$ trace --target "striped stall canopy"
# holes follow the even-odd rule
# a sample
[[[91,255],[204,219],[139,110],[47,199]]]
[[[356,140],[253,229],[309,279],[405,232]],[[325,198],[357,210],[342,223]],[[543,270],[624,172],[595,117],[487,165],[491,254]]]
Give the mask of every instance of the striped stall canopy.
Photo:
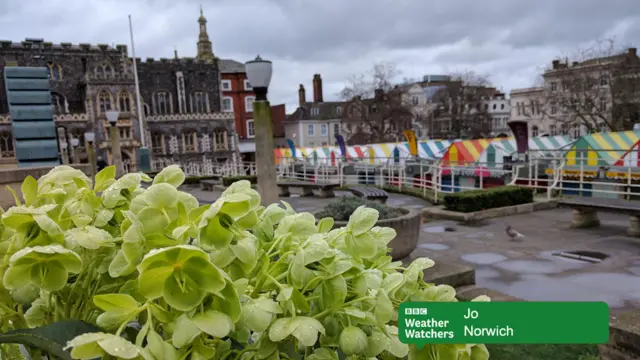
[[[275,163],[278,164],[285,164],[289,161],[291,160],[291,150],[288,148],[275,148],[274,151]]]
[[[443,157],[447,150],[453,142],[449,140],[428,140],[424,141],[420,141],[418,145],[418,154],[421,159],[428,159],[432,160],[439,159]]]
[[[625,131],[623,132],[599,133],[586,135],[576,141],[566,154],[565,157],[567,167],[589,166],[594,167],[613,165],[624,156],[626,152],[634,146],[640,139],[640,131]]]
[[[494,140],[480,155],[477,162],[488,167],[501,167],[505,156],[510,156],[517,152],[517,145],[514,138]],[[528,142],[531,157],[553,157],[553,150],[560,150],[570,144],[571,140],[569,136],[547,136],[543,137],[538,137],[530,138]]]
[[[371,164],[371,159],[376,164],[383,164],[395,161],[395,160],[399,161],[409,155],[408,145],[403,146],[404,143],[384,143],[382,144],[373,144],[368,146],[368,154]],[[403,153],[405,154],[403,158]]]
[[[640,141],[637,141],[622,157],[622,158],[617,161],[613,166],[628,167],[636,167],[640,168],[640,158],[637,153],[640,151]]]
[[[480,155],[487,147],[491,143],[496,140],[503,140],[501,139],[474,139],[472,140],[462,140],[452,143],[442,157],[442,163],[445,165],[453,164],[458,165],[466,165],[475,163],[478,159]]]
[[[346,149],[348,157],[356,159],[366,159],[368,156],[368,150],[366,146],[347,146]]]

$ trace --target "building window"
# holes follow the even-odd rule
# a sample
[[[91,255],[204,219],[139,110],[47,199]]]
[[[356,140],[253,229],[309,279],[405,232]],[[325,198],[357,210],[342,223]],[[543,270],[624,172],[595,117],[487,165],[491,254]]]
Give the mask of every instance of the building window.
[[[552,115],[557,113],[557,108],[554,104],[554,106],[551,106],[551,113]]]
[[[223,97],[222,102],[222,108],[223,112],[233,112],[233,98],[231,97]]]
[[[314,106],[311,110],[311,116],[318,116],[319,114],[319,108],[315,107]]]
[[[62,78],[62,69],[60,65],[51,62],[47,63],[47,71],[51,80],[61,80]]]
[[[1,157],[15,157],[13,138],[11,133],[3,133],[1,134],[0,135],[0,151]]]
[[[312,124],[308,124],[308,135],[310,136],[314,136],[314,125]]]
[[[497,104],[493,104],[493,108],[492,106],[493,110],[495,110],[497,109]]]
[[[222,90],[225,91],[231,91],[232,89],[232,87],[231,80],[222,80],[221,82]]]
[[[218,129],[214,131],[214,151],[227,151],[228,149],[228,137],[227,130],[225,129]]]
[[[607,76],[606,75],[602,75],[600,78],[600,86],[605,86],[609,85],[609,80]]]
[[[164,135],[160,133],[152,133],[151,136],[152,150],[154,154],[165,154],[164,145]]]
[[[555,82],[551,82],[550,87],[551,85],[551,92],[556,92],[557,90],[557,83]]]
[[[164,115],[170,113],[170,104],[171,98],[169,93],[164,91],[159,91],[154,94],[153,98],[154,104],[154,113],[158,115]]]
[[[600,99],[600,103],[599,105],[600,111],[604,112],[604,111],[608,110],[607,109],[608,102],[607,99]]]
[[[113,110],[112,109],[112,101],[111,94],[105,91],[102,91],[98,96],[98,112],[99,114],[103,114],[107,111]]]
[[[111,66],[107,64],[101,64],[96,67],[95,71],[99,78],[101,78],[105,79],[113,73],[113,70]]]
[[[334,136],[339,134],[339,123],[338,125],[337,123],[333,125],[333,128]]]
[[[250,91],[254,88],[252,88],[250,82],[248,80],[244,80],[244,88],[246,91]]]
[[[194,113],[206,113],[206,106],[207,102],[206,99],[206,95],[202,92],[195,92],[191,94],[190,99],[191,112]]]
[[[569,130],[567,124],[562,124],[561,127],[561,135],[567,135],[569,134]]]
[[[579,124],[574,124],[572,131],[574,140],[575,139],[579,138],[581,135],[581,128]]]
[[[599,131],[602,132],[608,132],[608,128],[606,123],[604,122],[600,122],[598,125]]]
[[[412,96],[412,104],[415,105],[419,105],[419,97],[417,96]]]
[[[245,111],[248,112],[253,112],[253,104],[255,100],[255,97],[251,96],[247,96],[246,98],[245,96]]]
[[[118,95],[119,110],[122,112],[130,112],[131,110],[131,99],[129,93],[125,91],[121,91]]]
[[[145,117],[150,115],[150,108],[148,104],[144,103],[143,105],[144,115]]]
[[[378,111],[378,109],[377,105],[373,105],[371,108],[371,113],[377,113]]]
[[[62,114],[67,113],[66,108],[66,101],[64,96],[59,94],[53,93],[52,94],[52,102],[54,114]]]
[[[557,134],[557,129],[556,125],[550,125],[549,130],[550,128],[550,134],[551,136],[555,136],[559,134]]]
[[[195,132],[192,132],[188,133],[183,133],[182,135],[184,148],[184,152],[197,152],[197,133]]]
[[[326,124],[322,124],[320,125],[321,129],[321,136],[327,136],[328,132],[328,129]]]
[[[521,111],[520,102],[518,102],[516,103],[517,115],[521,115]]]
[[[323,147],[328,145],[327,142],[322,142],[321,146],[323,146]]]
[[[131,128],[129,127],[119,127],[120,138],[123,139],[130,139],[131,137]]]
[[[539,134],[539,130],[538,126],[533,126],[532,129],[532,137],[537,137]]]
[[[340,106],[336,106],[335,110],[336,114],[336,115],[340,116],[342,113],[342,107]]]
[[[254,120],[252,119],[250,119],[246,121],[247,136],[248,138],[252,138],[255,137],[255,127]]]

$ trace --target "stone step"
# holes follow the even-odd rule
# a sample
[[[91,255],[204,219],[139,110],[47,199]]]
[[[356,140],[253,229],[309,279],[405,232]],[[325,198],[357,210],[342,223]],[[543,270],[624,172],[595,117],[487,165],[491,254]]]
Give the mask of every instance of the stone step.
[[[441,262],[436,261],[435,265],[431,268],[424,270],[424,280],[428,283],[433,283],[437,285],[448,285],[454,287],[466,286],[475,284],[475,269],[472,267],[451,263],[440,261]]]
[[[492,302],[502,302],[521,301],[525,300],[518,298],[493,290],[481,287],[474,285],[467,285],[456,288],[456,297],[461,301],[469,301],[479,296],[484,295],[488,296]]]

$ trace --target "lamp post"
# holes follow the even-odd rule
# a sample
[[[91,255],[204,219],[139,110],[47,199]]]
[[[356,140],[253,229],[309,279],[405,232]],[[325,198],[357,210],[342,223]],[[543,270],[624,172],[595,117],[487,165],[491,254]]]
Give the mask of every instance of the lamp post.
[[[253,105],[253,114],[255,131],[256,155],[257,189],[261,196],[264,205],[269,205],[278,201],[277,181],[276,170],[274,160],[274,149],[271,110],[267,97],[268,87],[270,83],[272,74],[272,65],[271,61],[263,60],[259,56],[255,59],[246,63],[246,71],[248,80],[252,87],[256,95]]]
[[[70,139],[70,142],[72,147],[71,152],[72,150],[72,159],[73,163],[79,164],[80,162],[80,160],[78,156],[77,148],[79,144],[79,139],[74,137]]]
[[[97,172],[97,165],[94,146],[95,136],[95,132],[85,132],[84,136],[86,149],[88,154],[88,159],[90,166],[91,172],[91,176],[95,176]]]
[[[111,151],[112,155],[112,164],[116,166],[116,179],[124,175],[124,169],[122,161],[122,157],[120,145],[120,136],[119,131],[117,127],[117,123],[119,112],[114,110],[106,111],[106,117],[110,124]]]
[[[65,141],[60,143],[60,148],[62,160],[63,165],[67,165],[69,164],[68,145],[68,144],[65,139]]]

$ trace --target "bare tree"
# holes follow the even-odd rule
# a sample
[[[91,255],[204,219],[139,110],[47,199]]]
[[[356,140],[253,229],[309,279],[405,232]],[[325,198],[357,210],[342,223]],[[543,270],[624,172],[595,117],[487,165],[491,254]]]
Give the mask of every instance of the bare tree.
[[[412,110],[403,97],[403,87],[393,85],[393,80],[401,73],[393,63],[382,62],[374,64],[371,70],[363,74],[354,75],[350,78],[346,87],[338,95],[346,102],[342,114],[342,120],[347,133],[348,143],[352,145],[396,141],[403,137],[402,130],[411,129],[413,114]]]
[[[554,60],[551,68],[544,72],[543,112],[545,116],[562,124],[566,130],[568,124],[584,126],[589,132],[630,130],[638,119],[640,112],[640,84],[639,80],[640,70],[640,61],[634,48],[624,49],[615,45],[613,40],[598,41],[593,47],[579,50],[572,58],[575,60],[569,63],[569,56],[564,61]]]
[[[427,123],[426,127],[430,130],[431,137],[446,138],[475,138],[488,136],[491,130],[491,116],[488,110],[488,100],[498,93],[497,88],[491,87],[487,77],[471,71],[451,74],[448,81],[434,85],[435,89],[429,100],[428,113],[422,117]]]

